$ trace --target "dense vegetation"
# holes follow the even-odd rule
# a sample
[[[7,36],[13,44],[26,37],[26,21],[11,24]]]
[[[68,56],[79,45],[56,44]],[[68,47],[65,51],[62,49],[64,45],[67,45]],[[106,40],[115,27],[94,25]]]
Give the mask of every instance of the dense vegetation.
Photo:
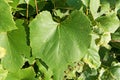
[[[0,80],[120,80],[120,0],[0,0]]]

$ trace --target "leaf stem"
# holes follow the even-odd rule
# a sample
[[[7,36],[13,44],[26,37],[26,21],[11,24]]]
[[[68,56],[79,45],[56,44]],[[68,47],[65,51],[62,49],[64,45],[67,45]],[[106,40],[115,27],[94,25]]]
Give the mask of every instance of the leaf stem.
[[[38,9],[37,0],[34,0],[36,7],[36,12],[38,15]]]
[[[29,6],[27,2],[27,4],[26,15],[27,20],[28,18],[28,10]]]

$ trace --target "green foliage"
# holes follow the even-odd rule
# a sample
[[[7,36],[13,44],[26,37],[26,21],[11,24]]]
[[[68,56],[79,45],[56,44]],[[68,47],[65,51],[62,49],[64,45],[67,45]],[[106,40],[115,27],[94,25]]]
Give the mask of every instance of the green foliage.
[[[49,12],[45,11],[43,12],[42,12],[31,22],[29,26],[30,28],[30,39],[32,50],[33,55],[34,57],[42,59],[53,71],[54,75],[56,76],[55,78],[55,79],[59,79],[61,78],[56,78],[59,74],[60,77],[62,75],[64,70],[68,63],[76,61],[80,59],[85,55],[90,44],[90,40],[91,40],[89,33],[90,35],[90,23],[89,21],[83,13],[79,11],[74,11],[76,12],[71,13],[71,15],[69,15],[68,19],[60,23],[59,24],[53,21],[51,16]],[[54,63],[56,65],[53,65],[53,61]],[[58,67],[61,65],[62,65],[60,68]],[[35,45],[38,44],[39,46]],[[86,36],[86,38],[83,37]],[[87,24],[84,24],[85,23]]]
[[[0,80],[120,80],[120,40],[120,0],[0,0]]]
[[[15,27],[15,22],[14,22],[12,14],[11,9],[9,5],[5,0],[1,0],[0,3],[0,20],[1,18],[0,23],[0,32],[4,32],[9,31],[15,29],[17,29],[16,25]]]

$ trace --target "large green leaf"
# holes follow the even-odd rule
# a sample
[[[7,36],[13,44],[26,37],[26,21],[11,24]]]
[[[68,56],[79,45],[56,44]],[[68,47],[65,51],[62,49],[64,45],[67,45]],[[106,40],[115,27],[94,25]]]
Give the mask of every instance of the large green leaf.
[[[15,27],[15,22],[13,20],[11,9],[7,2],[4,0],[0,0],[0,32],[9,31],[15,29],[17,29],[16,25]]]
[[[45,11],[40,14],[33,20],[29,26],[30,26],[30,36],[32,51],[34,57],[39,58],[40,58],[53,70],[54,74],[54,79],[57,80],[61,80],[62,78],[63,72],[67,65],[68,64],[71,62],[73,62],[81,59],[86,54],[87,50],[89,47],[91,41],[90,32],[90,23],[89,21],[83,13],[79,11],[74,11],[65,21],[61,23],[57,23],[53,21],[51,16],[49,12]]]
[[[29,48],[26,43],[26,37],[25,33],[26,34],[24,30],[24,27],[22,25],[23,21],[21,20],[17,20],[16,23],[18,27],[18,28],[19,29],[8,32],[0,33],[0,46],[4,48],[6,50],[6,54],[4,58],[2,58],[2,63],[5,68],[9,71],[11,72],[15,72],[23,66],[24,62],[23,56],[29,57]]]

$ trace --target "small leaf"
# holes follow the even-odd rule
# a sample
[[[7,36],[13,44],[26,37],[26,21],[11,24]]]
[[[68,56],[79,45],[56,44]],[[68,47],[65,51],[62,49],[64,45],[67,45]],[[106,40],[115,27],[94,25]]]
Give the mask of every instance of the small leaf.
[[[108,43],[110,42],[111,38],[110,32],[106,32],[102,34],[100,40],[97,45],[102,46],[103,46],[109,49],[109,47]]]
[[[96,70],[92,68],[87,67],[89,66],[85,66],[85,68],[77,80],[96,80],[97,78],[97,70]]]
[[[90,10],[92,14],[94,19],[95,19],[99,16],[97,12],[100,5],[100,0],[90,0]]]
[[[100,47],[96,45],[95,42],[95,40],[99,37],[97,35],[93,34],[91,34],[92,36],[91,44],[89,50],[88,48],[88,52],[83,59],[85,63],[87,63],[88,64],[90,68],[98,69],[100,66],[101,62],[100,61],[100,57],[98,53],[99,48]]]
[[[101,15],[106,14],[110,11],[110,5],[108,1],[109,0],[100,0],[100,10],[99,14]]]
[[[119,63],[117,64],[116,62],[116,65],[112,65],[109,69],[107,69],[101,77],[101,80],[120,80],[120,73],[119,75],[120,71],[120,64]]]
[[[104,32],[108,32],[113,33],[117,30],[120,24],[119,20],[115,13],[112,13],[105,16],[102,16],[96,19],[97,23],[98,22],[97,26],[98,24],[98,27],[102,28],[104,31]]]

